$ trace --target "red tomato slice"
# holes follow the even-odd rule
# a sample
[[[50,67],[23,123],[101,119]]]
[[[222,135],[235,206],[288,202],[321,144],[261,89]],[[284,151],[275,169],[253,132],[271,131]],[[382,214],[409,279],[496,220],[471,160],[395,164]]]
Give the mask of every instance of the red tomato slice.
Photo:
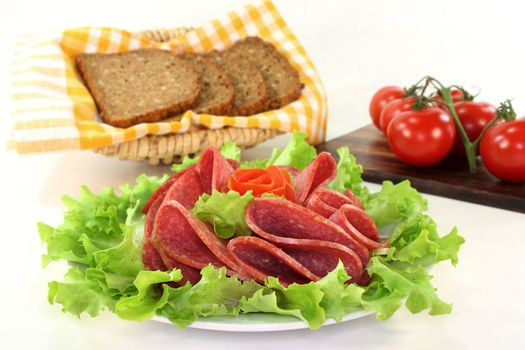
[[[228,188],[243,194],[251,190],[254,196],[260,196],[265,193],[271,193],[279,196],[283,196],[290,200],[295,200],[295,191],[291,183],[291,177],[287,171],[276,166],[270,166],[265,169],[237,169],[231,176],[228,183]]]

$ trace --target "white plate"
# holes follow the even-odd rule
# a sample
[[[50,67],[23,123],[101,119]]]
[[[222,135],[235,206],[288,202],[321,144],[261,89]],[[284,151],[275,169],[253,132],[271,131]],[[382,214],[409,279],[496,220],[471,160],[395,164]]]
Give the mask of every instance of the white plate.
[[[243,315],[236,317],[227,316],[202,318],[190,325],[189,328],[209,330],[235,332],[259,332],[282,331],[304,329],[310,328],[305,322],[294,317],[285,315],[258,313],[252,313]],[[348,314],[340,322],[344,322],[356,319],[372,314],[372,311],[359,310]],[[151,320],[166,323],[171,323],[167,318],[156,316]],[[325,326],[335,324],[336,320],[329,319],[322,325]]]

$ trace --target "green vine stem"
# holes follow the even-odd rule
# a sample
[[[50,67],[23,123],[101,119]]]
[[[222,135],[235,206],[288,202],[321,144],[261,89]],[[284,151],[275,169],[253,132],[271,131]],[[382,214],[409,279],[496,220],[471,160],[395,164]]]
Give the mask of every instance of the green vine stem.
[[[457,129],[464,145],[469,168],[469,171],[472,173],[476,172],[477,168],[477,163],[476,159],[477,151],[477,146],[472,143],[468,137],[464,128],[460,121],[455,109],[454,105],[454,101],[451,92],[451,88],[445,87],[438,82],[441,87],[442,87],[439,92],[444,102],[436,101],[446,106],[451,114],[454,121]]]

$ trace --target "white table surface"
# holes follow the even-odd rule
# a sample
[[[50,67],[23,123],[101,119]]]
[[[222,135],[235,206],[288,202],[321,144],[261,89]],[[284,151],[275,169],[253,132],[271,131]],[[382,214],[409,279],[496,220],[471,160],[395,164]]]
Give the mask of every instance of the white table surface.
[[[124,321],[107,312],[94,319],[88,316],[76,318],[47,303],[47,281],[60,277],[64,271],[61,265],[42,270],[39,258],[43,250],[36,231],[36,221],[43,221],[53,225],[60,224],[64,207],[60,201],[61,194],[78,195],[81,183],[97,191],[104,186],[115,186],[132,181],[140,173],[159,174],[169,169],[107,158],[88,152],[69,152],[41,155],[19,156],[1,149],[2,185],[0,206],[2,219],[0,259],[0,342],[1,349],[177,349],[261,349],[300,348],[409,349],[523,348],[525,341],[525,285],[523,255],[525,248],[525,215],[429,195],[430,215],[436,219],[443,234],[456,225],[467,241],[460,252],[460,264],[455,268],[445,262],[434,269],[434,282],[442,299],[455,303],[452,315],[432,317],[426,314],[413,315],[402,309],[386,322],[378,321],[372,316],[312,331],[306,330],[260,334],[242,334],[188,329],[181,331],[174,326],[151,321],[140,323]],[[310,54],[327,88],[330,107],[329,139],[369,123],[367,108],[370,96],[378,87],[388,84],[408,85],[423,75],[431,74],[445,81],[483,87],[481,98],[495,103],[511,96],[519,113],[525,114],[523,9],[519,2],[503,1],[488,4],[471,1],[348,1],[275,1],[276,5]],[[93,0],[80,6],[58,1],[34,2],[19,0],[2,6],[0,17],[0,104],[6,106],[5,72],[9,59],[8,45],[17,34],[85,25],[106,25],[132,29],[194,25],[242,5],[245,1],[182,1],[114,2]],[[273,145],[282,145],[287,139],[282,137],[245,153],[247,157],[268,155]],[[6,135],[9,116],[3,113],[1,132]]]

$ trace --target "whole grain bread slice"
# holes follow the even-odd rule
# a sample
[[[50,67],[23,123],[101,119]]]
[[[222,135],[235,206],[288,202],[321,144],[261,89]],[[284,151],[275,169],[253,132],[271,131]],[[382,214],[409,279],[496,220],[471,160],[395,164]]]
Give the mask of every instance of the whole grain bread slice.
[[[202,113],[216,115],[227,115],[231,109],[234,98],[234,89],[231,80],[224,70],[211,59],[203,55],[193,54],[188,53],[180,56],[185,60],[191,64],[193,69],[200,75],[201,93],[198,102],[192,109],[197,113]]]
[[[257,67],[261,71],[267,86],[269,95],[268,109],[277,109],[299,98],[303,86],[300,80],[298,71],[293,67],[285,56],[278,52],[276,48],[270,43],[264,41],[257,37],[248,37],[237,42],[226,51],[232,54],[247,59]]]
[[[265,110],[269,100],[268,92],[265,81],[261,72],[257,67],[246,59],[238,55],[234,55],[226,51],[213,51],[208,54],[226,73],[230,78],[233,85],[235,97],[229,115],[236,116],[246,116],[258,113]]]
[[[158,49],[142,49],[123,53],[109,54],[82,54],[76,57],[76,65],[84,81],[91,93],[99,109],[101,118],[105,123],[118,127],[128,127],[143,122],[155,122],[166,118],[170,115],[182,112],[190,108],[198,101],[201,89],[198,75],[192,67],[192,64],[170,52]]]

